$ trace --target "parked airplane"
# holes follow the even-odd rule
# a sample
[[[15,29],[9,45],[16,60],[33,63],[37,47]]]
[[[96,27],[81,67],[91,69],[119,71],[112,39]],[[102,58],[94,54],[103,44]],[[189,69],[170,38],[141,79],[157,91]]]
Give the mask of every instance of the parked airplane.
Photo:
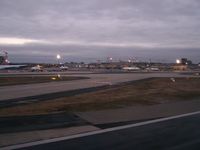
[[[131,71],[137,71],[141,69],[138,67],[124,67],[121,69]]]
[[[0,53],[0,70],[5,69],[11,69],[18,68],[26,66],[27,65],[12,65],[8,64],[10,63],[8,59],[8,53],[5,51],[1,52]]]
[[[12,69],[16,68],[25,67],[27,65],[0,65],[0,70],[5,69]]]
[[[43,71],[42,66],[38,65],[37,66],[31,67],[31,71],[37,71],[38,72]]]
[[[159,71],[159,68],[155,67],[149,67],[151,68],[146,68],[146,70],[151,71]]]
[[[68,70],[70,68],[66,66],[61,66],[60,69],[63,70]]]

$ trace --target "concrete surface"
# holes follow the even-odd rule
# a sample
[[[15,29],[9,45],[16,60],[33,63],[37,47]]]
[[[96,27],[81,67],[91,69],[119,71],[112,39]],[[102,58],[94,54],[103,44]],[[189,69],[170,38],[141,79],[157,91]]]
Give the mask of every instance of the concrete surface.
[[[18,116],[0,117],[0,134],[9,133],[13,133],[29,131],[43,130],[59,128],[75,127],[76,126],[90,125],[91,124],[82,119],[72,113],[65,113],[61,112],[59,113],[53,113],[36,115]]]
[[[181,75],[177,73],[129,73],[127,74],[85,74],[81,76],[87,76],[91,78],[91,79],[75,81],[57,82],[26,85],[0,87],[0,100],[8,100],[13,98],[17,98],[29,96],[38,95],[48,93],[52,93],[62,91],[92,87],[110,84],[115,84],[123,82],[144,79],[152,77],[185,77],[189,75]],[[162,117],[180,114],[199,110],[200,106],[200,103],[197,99],[192,101],[184,101],[180,102],[163,104],[147,106],[135,106],[118,109],[98,111],[94,112],[79,112],[75,114],[94,124],[103,124],[119,122],[137,120],[157,118]],[[27,142],[64,136],[74,134],[96,130],[99,129],[93,126],[80,126],[82,127],[77,127],[62,129],[57,129],[47,130],[28,132],[24,132],[8,134],[0,134],[0,146]],[[107,141],[112,140],[117,144],[115,140],[114,136],[108,136],[108,138],[106,134],[105,138]],[[51,148],[51,145],[44,146],[48,149]],[[107,148],[104,144],[100,149]],[[61,143],[55,143],[57,147]],[[134,131],[132,134],[139,134]],[[84,142],[83,146],[87,146]],[[79,145],[81,140],[78,140]],[[53,145],[52,149],[56,147]],[[89,139],[93,142],[92,138]],[[88,142],[86,137],[86,143]],[[74,141],[75,144],[78,141]],[[96,139],[93,140],[96,142]],[[80,76],[80,74],[76,75]],[[89,142],[92,146],[94,146]],[[119,133],[115,134],[118,135]],[[63,145],[66,146],[66,144]]]
[[[74,127],[64,128],[56,129],[44,130],[32,131],[26,132],[12,133],[0,134],[0,149],[5,146],[18,144],[23,143],[36,141],[40,140],[44,140],[59,137],[73,135],[75,134],[87,132],[99,130],[97,127],[86,125],[88,126],[82,126]]]
[[[110,149],[119,150],[158,150],[162,149],[169,150],[186,150],[190,149],[195,150],[200,150],[200,132],[199,128],[200,120],[200,114],[199,110],[198,112],[186,115],[187,114],[183,115],[166,118],[135,124],[109,129],[106,129],[102,131],[95,131],[90,134],[84,134],[77,136],[73,136],[73,138],[68,137],[51,140],[42,142],[26,144],[22,147],[18,146],[17,150],[18,149],[23,150],[65,150],[67,149],[72,150],[112,150]]]
[[[101,111],[81,112],[75,114],[79,116],[79,117],[91,123],[91,127],[90,125],[76,127],[62,128],[58,129],[44,130],[21,132],[2,134],[0,134],[0,147],[10,145],[35,141],[46,139],[49,139],[57,137],[61,137],[74,134],[77,134],[90,131],[99,130],[95,125],[115,123],[121,122],[134,121],[146,120],[171,116],[198,111],[200,110],[200,101],[198,100],[192,100],[190,101],[184,101],[171,103],[146,106],[135,106],[118,109],[105,110]]]
[[[122,74],[77,74],[72,76],[83,76],[90,77],[90,79],[71,81],[58,82],[42,83],[25,85],[21,85],[7,86],[0,87],[0,100],[6,100],[23,97],[38,95],[49,93],[53,93],[63,91],[73,90],[99,86],[105,85],[116,84],[118,83],[130,81],[143,79],[153,77],[178,77],[189,76],[187,75],[181,75],[177,73],[129,73],[125,74],[126,73]]]
[[[154,105],[149,105],[143,106],[145,105],[140,105],[122,108],[117,109],[103,110],[99,111],[81,112],[77,112],[76,115],[77,115],[81,118],[93,124],[104,124],[121,122],[139,120],[143,120],[157,118],[164,117],[181,114],[183,113],[187,113],[200,110],[200,99],[196,100],[184,101],[160,104]]]

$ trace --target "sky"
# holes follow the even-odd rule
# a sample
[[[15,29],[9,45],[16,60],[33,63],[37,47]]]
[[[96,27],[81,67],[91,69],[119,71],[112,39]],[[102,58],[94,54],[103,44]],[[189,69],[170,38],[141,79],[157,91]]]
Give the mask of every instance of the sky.
[[[56,54],[60,54],[63,62],[70,61],[80,61],[93,62],[97,60],[106,60],[107,57],[112,57],[116,60],[136,59],[141,60],[150,60],[164,62],[174,62],[176,58],[186,57],[195,62],[200,62],[200,0],[0,0],[0,51],[7,51],[11,62],[56,62]]]

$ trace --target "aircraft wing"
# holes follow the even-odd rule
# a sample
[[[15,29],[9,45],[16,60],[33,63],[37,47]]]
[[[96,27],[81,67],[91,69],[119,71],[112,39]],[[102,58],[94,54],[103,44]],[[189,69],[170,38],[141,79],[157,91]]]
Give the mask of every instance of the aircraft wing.
[[[18,68],[26,66],[27,65],[0,65],[0,70],[3,69],[16,68]]]

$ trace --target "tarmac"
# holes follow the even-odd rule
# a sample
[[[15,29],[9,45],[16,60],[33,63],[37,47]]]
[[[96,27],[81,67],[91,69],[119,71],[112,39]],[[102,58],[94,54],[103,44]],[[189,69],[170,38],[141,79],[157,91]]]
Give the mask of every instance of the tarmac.
[[[89,132],[98,130],[100,129],[94,126],[86,125],[84,126],[80,126],[64,128],[54,129],[42,130],[32,131],[22,132],[12,133],[8,133],[0,134],[0,150],[2,146],[3,147],[11,145],[19,144],[36,141],[43,140],[45,140],[60,137],[74,135],[76,134]]]
[[[9,133],[4,133],[0,134],[0,147],[4,146],[35,141],[54,138],[59,137],[92,131],[99,130],[103,128],[116,126],[130,123],[131,122],[139,122],[143,120],[148,120],[186,113],[198,111],[200,107],[200,103],[198,99],[194,100],[186,101],[166,102],[162,104],[152,105],[140,105],[134,106],[115,109],[105,110],[100,111],[80,112],[74,112],[75,115],[89,123],[89,124],[74,127],[62,128],[43,130],[25,131]],[[82,74],[82,76],[90,77],[90,79],[75,81],[56,82],[24,85],[8,86],[0,87],[0,101],[21,98],[25,97],[58,92],[74,90],[107,85],[111,85],[118,84],[124,82],[139,80],[154,77],[186,77],[192,75],[184,75],[177,73],[125,73],[123,74]],[[75,75],[80,76],[80,73]]]
[[[20,85],[6,86],[0,87],[0,101],[5,100],[15,99],[24,97],[33,96],[51,93],[81,89],[95,87],[107,85],[111,85],[120,83],[125,82],[137,80],[145,79],[153,77],[181,77],[192,76],[190,75],[185,75],[178,73],[130,73],[110,74],[82,74],[76,73],[78,74],[70,75],[62,75],[65,76],[78,76],[89,77],[90,79],[79,80],[69,81],[58,82],[40,83],[36,84]],[[24,73],[20,75],[24,76]]]
[[[143,106],[134,106],[117,109],[104,110],[100,111],[82,112],[78,112],[74,114],[89,123],[88,125],[84,125],[73,127],[44,130],[28,131],[24,132],[4,133],[0,135],[0,147],[17,144],[35,141],[41,140],[45,140],[57,137],[62,137],[68,135],[73,135],[81,133],[86,132],[97,130],[101,130],[106,128],[115,127],[121,125],[126,125],[131,123],[135,123],[154,119],[166,117],[188,113],[200,110],[200,100],[192,100],[190,101],[183,101],[166,103],[153,105]]]
[[[162,104],[148,105],[139,105],[121,108],[115,109],[102,110],[98,111],[82,112],[77,112],[76,115],[85,120],[88,122],[92,123],[93,125],[110,124],[122,122],[137,121],[142,120],[146,120],[158,118],[171,116],[174,115],[178,115],[183,113],[187,113],[200,110],[200,103],[199,99],[194,100],[186,101],[166,102]]]

